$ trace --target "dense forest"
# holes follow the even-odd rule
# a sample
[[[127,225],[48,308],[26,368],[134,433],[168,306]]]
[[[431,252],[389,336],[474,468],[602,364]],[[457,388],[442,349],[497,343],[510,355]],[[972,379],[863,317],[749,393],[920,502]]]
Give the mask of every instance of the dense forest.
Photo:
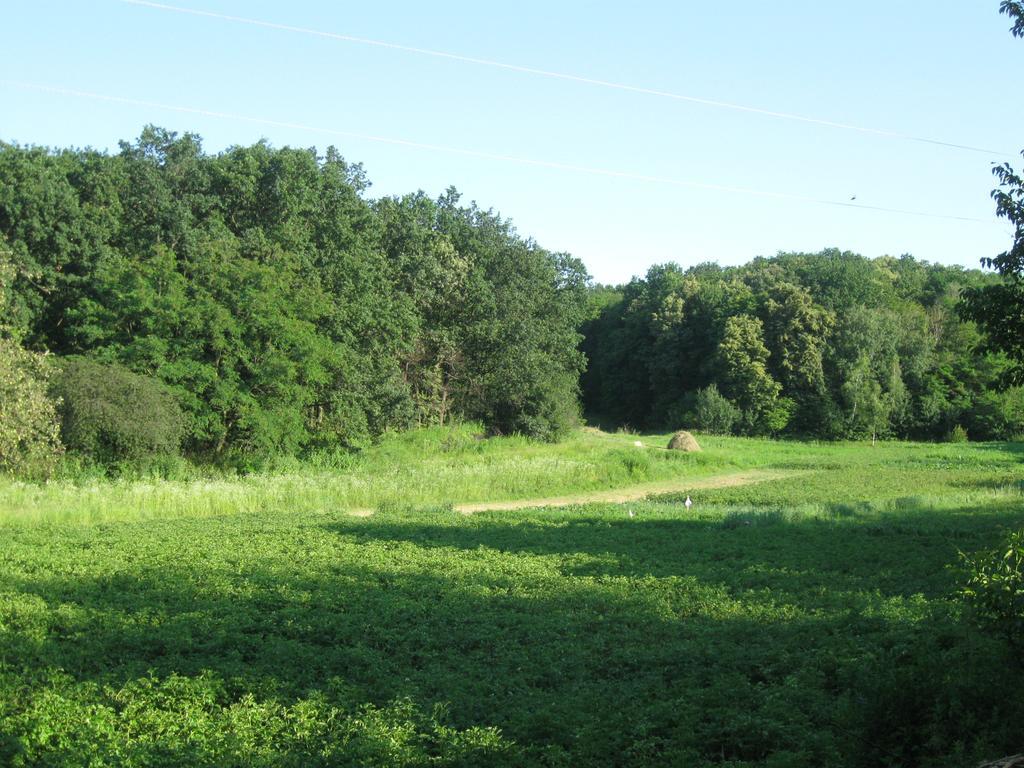
[[[999,278],[977,271],[931,264],[908,257],[867,259],[852,253],[828,250],[816,254],[788,253],[729,269],[706,263],[685,270],[674,264],[655,267],[623,288],[595,288],[597,315],[586,323],[584,349],[590,364],[582,380],[587,409],[612,423],[644,428],[686,426],[713,432],[761,435],[784,433],[833,439],[886,437],[1007,439],[1024,431],[1024,393],[1018,386],[999,390],[1012,369],[1003,354],[990,351],[975,323],[961,319],[960,292],[989,287]]]
[[[909,257],[869,259],[838,251],[759,258],[742,267],[661,265],[623,287],[593,286],[580,260],[540,248],[492,211],[461,203],[454,189],[434,200],[421,193],[372,199],[362,167],[348,163],[334,150],[275,148],[263,143],[207,155],[197,136],[150,127],[116,153],[0,144],[0,466],[18,472],[45,471],[64,448],[105,463],[183,452],[199,460],[248,466],[261,457],[358,448],[386,431],[459,420],[479,421],[492,433],[556,439],[577,422],[582,409],[609,424],[638,428],[687,426],[710,432],[838,438],[894,437],[1002,439],[1024,432],[1022,389],[998,389],[1009,369],[1005,357],[985,350],[984,335],[957,311],[961,291],[984,290],[999,279],[976,270],[927,264]]]
[[[551,440],[574,423],[578,415],[578,380],[584,364],[578,331],[587,307],[587,274],[578,259],[549,252],[518,236],[510,224],[492,212],[461,204],[453,189],[434,201],[421,193],[372,201],[361,166],[346,163],[336,152],[271,147],[264,143],[206,155],[197,136],[148,127],[134,144],[122,143],[118,153],[0,145],[0,285],[6,354],[25,374],[3,385],[25,402],[43,366],[50,368],[49,395],[58,395],[64,443],[100,458],[129,458],[176,444],[193,456],[210,459],[295,453],[312,448],[352,448],[388,430],[456,419],[480,420],[494,433],[516,432]],[[26,443],[49,444],[39,408],[5,440],[7,457],[25,451]],[[52,355],[48,367],[31,355],[44,352]]]

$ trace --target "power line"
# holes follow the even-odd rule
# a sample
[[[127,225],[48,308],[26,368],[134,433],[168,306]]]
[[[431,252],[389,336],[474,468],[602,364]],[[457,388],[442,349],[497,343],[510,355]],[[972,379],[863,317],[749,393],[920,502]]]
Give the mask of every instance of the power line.
[[[789,193],[725,185],[573,164],[435,144],[322,127],[293,122],[151,101],[20,81],[0,80],[0,85],[21,89],[169,111],[314,133],[484,159],[614,178],[770,198],[919,217],[991,224],[996,223],[988,219],[918,211],[827,199]]]
[[[767,109],[720,100],[704,98],[657,89],[614,82],[595,78],[430,49],[404,45],[390,42],[203,10],[188,8],[144,0],[119,0],[126,4],[255,26],[416,54],[595,86],[755,114],[897,139],[992,155],[1011,156],[1016,154],[889,130],[862,126],[792,113]]]

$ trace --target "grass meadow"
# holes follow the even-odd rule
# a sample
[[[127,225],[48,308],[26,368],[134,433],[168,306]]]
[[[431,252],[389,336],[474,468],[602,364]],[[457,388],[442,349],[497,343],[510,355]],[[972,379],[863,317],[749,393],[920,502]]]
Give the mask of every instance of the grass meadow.
[[[977,629],[957,598],[958,553],[993,548],[1024,523],[1024,444],[827,444],[705,437],[701,454],[666,453],[667,435],[617,435],[588,430],[555,447],[509,438],[478,441],[471,426],[395,436],[343,463],[339,459],[245,477],[59,481],[44,486],[0,483],[0,766],[966,766],[1024,749],[1024,669],[1003,640]],[[459,514],[451,505],[598,491],[638,484],[669,490],[639,501]],[[736,486],[704,480],[769,469],[776,479]]]
[[[515,500],[612,489],[662,481],[694,480],[777,464],[791,454],[812,457],[801,445],[707,437],[703,453],[687,454],[663,450],[670,435],[610,434],[587,428],[556,445],[540,443],[517,437],[482,439],[481,430],[470,424],[449,429],[427,429],[389,436],[378,446],[358,453],[320,456],[304,463],[284,461],[262,472],[238,476],[213,472],[186,479],[167,479],[158,465],[151,476],[112,480],[100,475],[66,471],[67,478],[43,485],[0,480],[0,526],[9,523],[53,522],[92,523],[175,517],[198,517],[251,512],[287,511],[297,513],[334,510]],[[179,467],[172,465],[173,477],[182,476]],[[633,445],[638,440],[645,444],[642,450]]]

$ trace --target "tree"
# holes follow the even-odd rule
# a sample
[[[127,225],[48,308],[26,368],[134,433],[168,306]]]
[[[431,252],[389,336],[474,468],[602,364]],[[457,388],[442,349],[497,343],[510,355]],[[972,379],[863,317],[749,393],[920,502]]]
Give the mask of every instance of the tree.
[[[483,421],[493,433],[519,433],[542,439],[555,439],[576,423],[578,416],[579,377],[585,362],[579,347],[581,340],[578,330],[587,314],[586,284],[589,278],[581,261],[565,254],[551,253],[518,236],[510,224],[492,211],[483,211],[474,204],[459,207],[457,192],[451,190],[438,201],[438,228],[448,236],[456,253],[468,261],[464,304],[458,333],[461,371],[453,386],[463,416]]]
[[[28,477],[45,477],[51,473],[63,450],[59,437],[59,425],[55,402],[47,396],[47,385],[51,372],[50,363],[46,356],[25,350],[19,345],[21,331],[4,320],[12,315],[10,286],[16,273],[9,252],[0,241],[0,471]]]
[[[652,425],[677,427],[680,414],[687,410],[697,390],[712,383],[716,374],[715,353],[724,334],[726,318],[749,311],[752,306],[751,290],[739,280],[723,280],[721,275],[701,270],[699,278],[689,271],[681,281],[657,306],[650,319],[650,333],[654,341],[648,363],[649,385],[654,397],[648,421]]]
[[[1005,352],[1014,363],[1005,377],[1013,383],[1024,383],[1024,179],[1007,162],[992,169],[1000,184],[992,193],[998,215],[1007,219],[1014,227],[1014,240],[1010,249],[994,258],[982,258],[983,266],[996,269],[1003,280],[1000,284],[978,287],[965,290],[960,308],[962,315],[977,322],[987,335],[987,347]],[[1011,0],[1002,0],[1000,11],[1015,20],[1011,32],[1016,37],[1024,37],[1024,3]]]
[[[693,424],[699,430],[713,434],[730,434],[734,424],[738,422],[741,416],[741,411],[720,393],[714,383],[705,388],[698,390],[693,411]]]
[[[542,440],[557,437],[578,419],[578,382],[583,363],[578,329],[587,315],[586,272],[579,259],[549,252],[518,236],[511,225],[493,212],[459,204],[459,194],[451,188],[435,202],[421,193],[378,201],[375,208],[382,226],[382,240],[397,291],[411,309],[410,343],[400,350],[402,379],[410,389],[418,422],[443,424],[452,417],[481,420],[493,433],[522,433]]]
[[[314,442],[351,445],[410,422],[411,400],[398,368],[399,350],[409,343],[411,312],[403,294],[394,290],[392,271],[380,243],[380,227],[371,205],[360,196],[367,186],[360,167],[348,164],[331,148],[323,158],[310,149],[272,148],[264,142],[211,156],[203,153],[199,137],[150,126],[113,156],[88,150],[53,151],[0,144],[0,233],[9,238],[18,272],[12,312],[25,327],[25,345],[63,355],[84,355],[164,381],[187,414],[186,449],[214,455],[292,453]]]
[[[741,410],[743,423],[747,432],[758,433],[775,430],[779,427],[775,412],[781,387],[771,376],[767,368],[769,352],[764,343],[761,320],[747,315],[737,315],[726,320],[724,335],[717,352],[724,392]]]
[[[1013,19],[1014,23],[1011,32],[1015,37],[1024,37],[1024,3],[1013,0],[1002,0],[1000,7],[1000,12],[1009,16]]]
[[[848,373],[841,387],[842,398],[848,410],[848,428],[850,437],[857,437],[870,434],[873,442],[878,434],[886,429],[889,417],[889,403],[871,369],[870,359],[866,354],[862,354]]]
[[[994,258],[982,258],[982,265],[996,269],[1003,281],[997,284],[969,288],[964,291],[960,308],[962,316],[975,321],[986,334],[988,347],[1005,353],[1015,363],[1006,376],[1015,383],[1024,383],[1024,179],[1006,163],[993,169],[1001,187],[992,192],[997,208],[997,214],[1009,220],[1014,225],[1014,241],[1010,249]]]
[[[769,371],[781,385],[786,395],[795,401],[795,417],[793,427],[810,432],[820,425],[822,407],[826,400],[826,386],[823,363],[825,353],[834,324],[834,317],[831,313],[815,303],[808,290],[788,282],[779,282],[767,289],[760,301],[759,315],[763,321],[766,344],[770,351]]]
[[[899,347],[909,325],[907,318],[890,309],[871,309],[861,306],[849,307],[838,321],[829,352],[829,365],[838,395],[837,401],[843,410],[836,430],[839,436],[854,438],[883,436],[890,433],[890,417],[895,413],[901,417],[908,407],[906,390],[902,377]]]
[[[745,316],[761,320],[760,340],[768,356],[747,345],[748,359],[763,360],[768,376],[781,387],[774,405],[754,426],[748,418],[736,426],[747,431],[811,434],[831,438],[877,435],[939,439],[958,423],[978,424],[972,435],[1011,435],[1024,403],[1019,403],[1021,388],[997,400],[985,395],[1006,365],[1003,354],[978,351],[975,341],[983,338],[975,323],[963,320],[954,309],[962,289],[996,284],[999,275],[921,262],[910,256],[869,258],[829,248],[819,253],[785,253],[769,258],[760,257],[741,267],[698,266],[685,270],[671,263],[650,269],[646,277],[614,291],[598,288],[593,298],[598,316],[584,324],[585,348],[590,364],[583,381],[586,407],[593,416],[636,426],[674,426],[694,417],[698,398],[712,384],[735,404],[742,395],[743,382],[730,379],[720,351],[728,320]]]

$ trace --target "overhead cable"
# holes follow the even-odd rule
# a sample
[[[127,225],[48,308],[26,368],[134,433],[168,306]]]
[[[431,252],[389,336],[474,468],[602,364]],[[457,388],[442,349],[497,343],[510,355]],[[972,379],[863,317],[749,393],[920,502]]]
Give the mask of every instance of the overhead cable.
[[[21,89],[169,111],[320,134],[490,160],[607,177],[729,193],[780,199],[911,216],[992,224],[994,220],[881,206],[774,191],[726,185],[532,158],[473,149],[434,144],[399,138],[374,135],[269,118],[177,105],[22,81],[0,80],[0,85]]]
[[[1011,156],[1016,153],[1006,152],[884,129],[863,126],[804,115],[684,94],[653,88],[632,85],[579,75],[431,49],[245,17],[198,9],[189,8],[145,0],[118,0],[123,3],[182,14],[208,18],[399,51],[567,81],[605,88],[694,103],[712,107],[749,113],[885,137],[998,156]]]

